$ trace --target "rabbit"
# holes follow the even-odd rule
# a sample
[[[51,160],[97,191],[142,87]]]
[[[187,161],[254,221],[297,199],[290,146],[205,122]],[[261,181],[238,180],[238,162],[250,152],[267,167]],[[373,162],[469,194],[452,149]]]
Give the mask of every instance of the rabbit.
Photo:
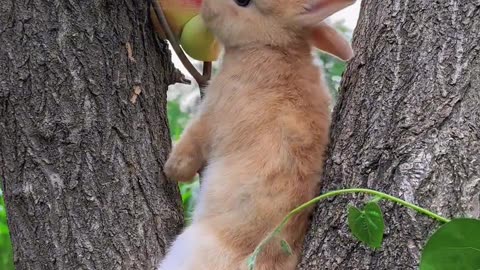
[[[198,111],[186,128],[180,140],[174,147],[164,167],[165,176],[180,182],[190,182],[200,170],[202,178],[198,202],[193,214],[192,223],[175,240],[160,264],[158,270],[247,270],[247,259],[257,246],[282,220],[292,209],[314,197],[318,191],[323,167],[325,151],[329,142],[330,110],[330,95],[313,61],[312,50],[315,47],[346,61],[353,57],[353,51],[349,43],[335,29],[324,22],[328,16],[356,2],[347,0],[203,0],[201,15],[206,24],[223,46],[224,54],[220,69],[210,82]],[[269,243],[258,257],[255,270],[292,270],[296,268],[301,252],[312,208],[296,216],[287,224],[278,237]],[[279,243],[282,238],[291,246],[291,254],[286,254]]]

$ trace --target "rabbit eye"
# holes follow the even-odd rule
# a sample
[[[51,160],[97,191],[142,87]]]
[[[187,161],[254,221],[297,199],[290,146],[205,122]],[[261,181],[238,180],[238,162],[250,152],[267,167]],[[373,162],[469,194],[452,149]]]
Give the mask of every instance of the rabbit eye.
[[[245,7],[249,5],[250,1],[251,0],[235,0],[235,2],[238,6]]]

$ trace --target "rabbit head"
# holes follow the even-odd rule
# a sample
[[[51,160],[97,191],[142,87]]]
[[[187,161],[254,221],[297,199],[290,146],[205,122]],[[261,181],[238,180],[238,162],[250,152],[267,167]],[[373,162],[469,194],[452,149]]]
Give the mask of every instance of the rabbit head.
[[[287,46],[306,40],[312,45],[343,60],[349,60],[353,55],[353,51],[348,42],[335,29],[324,22],[326,18],[340,10],[354,3],[354,0],[203,0],[201,13],[205,23],[227,49],[231,47],[260,46],[264,45],[275,46]]]

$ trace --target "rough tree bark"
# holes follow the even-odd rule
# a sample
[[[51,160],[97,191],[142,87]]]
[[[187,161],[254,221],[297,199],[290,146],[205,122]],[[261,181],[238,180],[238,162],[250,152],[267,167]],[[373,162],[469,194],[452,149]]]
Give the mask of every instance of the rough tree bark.
[[[452,0],[448,1],[400,0],[377,1],[373,0],[363,0],[360,18],[354,34],[354,48],[357,54],[349,64],[341,86],[341,96],[334,112],[330,146],[325,169],[322,192],[341,188],[366,187],[386,192],[430,209],[447,217],[457,217],[466,216],[480,218],[480,1]],[[387,227],[383,249],[374,252],[355,241],[346,227],[346,210],[348,203],[352,203],[355,197],[347,196],[319,203],[316,209],[311,228],[306,240],[303,258],[299,266],[300,270],[325,269],[417,269],[422,246],[428,237],[440,224],[423,216],[382,201]],[[356,203],[368,198],[356,196]]]
[[[3,181],[17,269],[143,269],[153,269],[164,253],[166,248],[183,224],[180,199],[176,185],[166,181],[161,169],[171,147],[166,116],[166,89],[173,79],[174,71],[166,43],[157,42],[150,28],[145,1],[128,0],[124,1],[98,0],[71,1],[61,0],[27,1],[0,0],[0,176]]]

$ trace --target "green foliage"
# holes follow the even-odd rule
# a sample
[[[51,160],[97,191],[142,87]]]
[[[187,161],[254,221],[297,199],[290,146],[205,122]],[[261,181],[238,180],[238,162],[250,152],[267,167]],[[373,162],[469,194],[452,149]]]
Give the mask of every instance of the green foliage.
[[[256,262],[257,254],[255,254],[251,256],[247,259],[247,264],[248,270],[253,270],[255,267]]]
[[[175,101],[168,101],[167,106],[167,112],[171,137],[172,141],[176,142],[179,140],[184,129],[190,118],[190,115],[182,111],[178,102],[179,101],[173,100]],[[187,226],[190,222],[196,200],[199,188],[199,183],[198,178],[191,183],[180,183],[179,186],[182,198],[185,218]]]
[[[336,103],[338,96],[338,91],[342,77],[346,67],[346,63],[331,55],[327,53],[322,52],[318,52],[318,58],[321,63],[325,82],[329,88],[330,92],[332,96],[332,102]],[[339,32],[343,34],[346,39],[351,40],[351,30],[342,23],[344,22],[339,22],[333,25]]]
[[[0,269],[5,270],[14,270],[13,257],[13,252],[9,232],[7,221],[7,214],[2,191],[0,188]]]
[[[383,240],[384,228],[385,227],[384,222],[383,215],[380,206],[375,202],[369,202],[362,211],[351,205],[348,210],[348,224],[353,235],[359,240],[367,245],[373,249],[380,248]]]
[[[167,106],[167,113],[168,117],[170,134],[173,141],[177,141],[180,137],[190,117],[188,114],[181,111],[179,103],[176,101],[168,101]]]
[[[286,240],[282,239],[280,242],[281,247],[284,252],[288,255],[293,255],[292,250],[290,246]]]
[[[335,104],[338,98],[338,90],[342,77],[344,71],[346,66],[345,62],[342,61],[326,53],[320,52],[319,51],[318,56],[322,64],[322,69],[324,73],[324,79],[329,89],[332,96],[332,100]]]
[[[247,263],[249,270],[254,270],[257,257],[263,250],[265,245],[278,235],[291,218],[312,206],[322,200],[344,194],[359,193],[369,194],[375,196],[362,210],[350,206],[348,212],[348,224],[354,236],[358,239],[374,249],[380,248],[383,240],[384,224],[384,220],[382,212],[378,202],[383,199],[394,202],[408,208],[412,209],[433,219],[446,224],[439,229],[428,241],[423,251],[420,270],[480,270],[480,220],[476,219],[459,219],[449,220],[425,209],[393,196],[377,191],[368,189],[354,188],[330,191],[309,201],[292,210],[272,232],[264,239],[259,244],[248,258]],[[283,250],[288,243],[281,242],[280,244]]]
[[[420,270],[476,270],[480,269],[480,220],[463,218],[453,220],[439,228],[430,238],[423,250],[420,265]]]
[[[186,223],[186,225],[190,224],[194,208],[196,201],[197,195],[199,191],[200,185],[197,177],[197,179],[191,183],[183,183],[179,184],[180,191],[181,193],[184,210],[184,214]]]

